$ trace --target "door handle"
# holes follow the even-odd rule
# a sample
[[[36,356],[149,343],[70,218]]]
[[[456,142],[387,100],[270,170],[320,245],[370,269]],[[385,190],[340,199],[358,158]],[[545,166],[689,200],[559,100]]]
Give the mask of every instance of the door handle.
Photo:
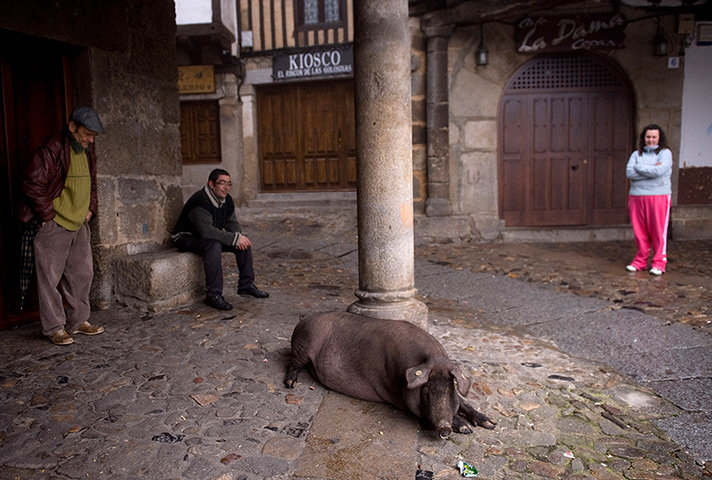
[[[571,166],[571,168],[574,172],[575,171],[579,169],[579,165],[577,164],[575,164]],[[583,159],[582,162],[585,166],[588,162],[588,160],[587,159]]]

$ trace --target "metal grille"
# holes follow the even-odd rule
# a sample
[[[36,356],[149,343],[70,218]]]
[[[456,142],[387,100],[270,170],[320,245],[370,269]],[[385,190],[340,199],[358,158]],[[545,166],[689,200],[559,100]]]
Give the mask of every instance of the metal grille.
[[[546,57],[537,60],[522,70],[510,85],[508,90],[544,90],[568,88],[614,87],[620,86],[620,82],[612,72],[603,65],[588,57],[572,55],[560,55],[562,56]]]
[[[317,0],[306,0],[304,3],[304,24],[315,24],[319,23],[319,6]]]

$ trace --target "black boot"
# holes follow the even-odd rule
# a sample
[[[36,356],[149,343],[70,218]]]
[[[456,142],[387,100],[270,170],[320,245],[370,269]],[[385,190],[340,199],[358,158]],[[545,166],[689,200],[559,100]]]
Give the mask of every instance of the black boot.
[[[220,310],[232,310],[233,306],[225,300],[221,294],[207,294],[204,301],[205,304],[213,308]]]
[[[243,288],[239,288],[237,292],[240,295],[247,295],[252,296],[258,298],[269,298],[269,293],[259,290],[254,284],[250,286]]]

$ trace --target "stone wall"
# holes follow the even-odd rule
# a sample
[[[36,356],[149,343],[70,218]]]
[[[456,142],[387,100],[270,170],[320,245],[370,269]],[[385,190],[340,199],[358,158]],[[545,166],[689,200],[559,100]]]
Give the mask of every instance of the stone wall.
[[[92,294],[92,303],[105,307],[111,301],[115,278],[112,274],[112,263],[125,256],[158,249],[168,241],[169,234],[182,205],[180,186],[181,165],[179,127],[180,120],[175,55],[175,22],[172,1],[147,2],[127,0],[125,4],[128,42],[125,50],[111,51],[91,48],[92,60],[88,68],[92,78],[91,92],[94,106],[104,121],[107,133],[97,143],[97,153],[100,160],[98,171],[103,188],[95,240],[95,263],[97,267]]]
[[[684,72],[682,68],[671,69],[667,67],[668,56],[658,57],[652,55],[653,45],[652,40],[657,32],[657,24],[654,17],[630,24],[626,30],[626,48],[614,52],[611,57],[623,70],[632,84],[637,113],[636,120],[636,140],[643,126],[653,123],[660,125],[666,133],[668,145],[673,153],[672,204],[677,205],[678,176],[681,127],[682,93]],[[668,33],[676,31],[675,16],[661,17],[661,24]],[[677,54],[680,47],[678,36],[668,35],[672,41],[669,47],[670,55]],[[626,11],[629,22],[635,19],[634,15]]]

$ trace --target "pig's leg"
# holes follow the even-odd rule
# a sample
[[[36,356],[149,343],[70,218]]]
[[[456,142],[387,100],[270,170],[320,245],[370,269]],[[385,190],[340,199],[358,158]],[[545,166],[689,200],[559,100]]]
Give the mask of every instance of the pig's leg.
[[[463,434],[469,434],[474,433],[471,424],[464,418],[457,414],[453,418],[452,426],[454,431]]]
[[[492,429],[495,427],[496,423],[483,414],[479,412],[472,406],[467,402],[461,398],[458,413],[475,425],[483,427],[483,428]]]
[[[288,363],[288,368],[284,383],[287,388],[294,388],[300,371],[309,364],[311,360],[308,355],[306,355],[303,348],[300,348],[298,344],[293,341],[292,349],[292,353]]]
[[[294,388],[295,384],[296,384],[299,372],[302,369],[297,369],[292,366],[290,361],[288,369],[287,374],[284,381],[286,388]]]

